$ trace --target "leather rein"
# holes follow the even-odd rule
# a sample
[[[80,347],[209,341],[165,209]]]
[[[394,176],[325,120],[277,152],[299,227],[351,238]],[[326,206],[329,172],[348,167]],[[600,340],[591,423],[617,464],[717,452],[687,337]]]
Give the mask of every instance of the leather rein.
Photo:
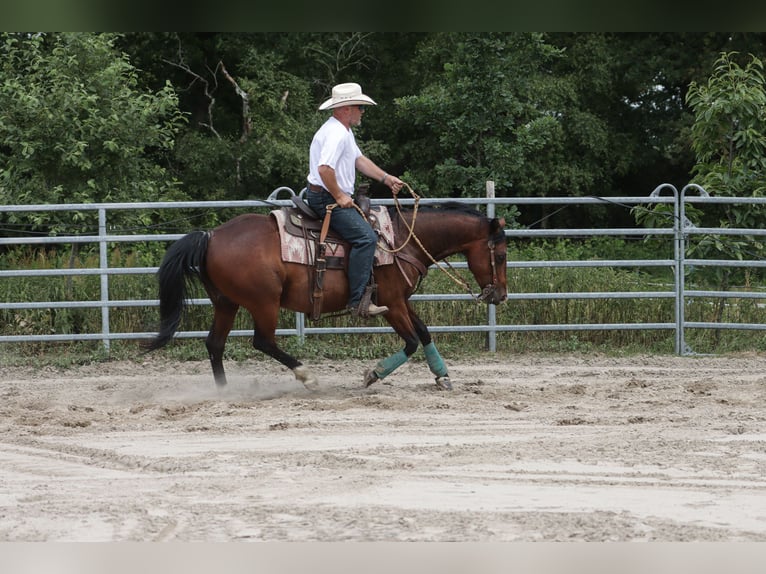
[[[427,250],[415,233],[414,228],[417,216],[420,198],[408,184],[404,183],[414,201],[412,223],[408,223],[402,213],[401,205],[396,194],[394,197],[394,204],[401,220],[409,232],[406,240],[398,247],[394,249],[389,249],[384,246],[379,246],[382,250],[401,258],[417,268],[421,281],[427,272],[427,267],[423,266],[419,261],[400,252],[413,240],[427,256],[431,262],[454,282],[460,286],[478,302],[483,302],[490,296],[497,287],[498,279],[496,259],[494,251],[497,244],[492,238],[487,241],[492,272],[492,283],[483,287],[479,295],[474,294],[470,284],[462,278],[448,261],[444,260],[445,267]],[[320,242],[323,242],[328,232],[332,210],[338,204],[330,204],[327,209],[320,236]],[[359,206],[353,205],[366,220],[366,216]]]
[[[415,233],[414,228],[420,198],[408,184],[404,183],[414,200],[412,223],[408,224],[402,213],[398,197],[394,194],[394,203],[400,218],[409,232],[408,236],[404,243],[395,250],[388,250],[382,247],[383,250],[393,253],[400,251],[413,239],[430,260],[434,264],[454,282],[458,285],[463,287],[477,302],[483,302],[490,296],[497,287],[498,279],[496,260],[494,249],[498,245],[493,239],[489,239],[487,243],[492,271],[492,283],[483,287],[480,295],[475,295],[469,283],[462,278],[448,261],[443,260],[449,270],[443,266],[440,261],[437,261],[425,247]],[[421,279],[426,274],[421,271]]]

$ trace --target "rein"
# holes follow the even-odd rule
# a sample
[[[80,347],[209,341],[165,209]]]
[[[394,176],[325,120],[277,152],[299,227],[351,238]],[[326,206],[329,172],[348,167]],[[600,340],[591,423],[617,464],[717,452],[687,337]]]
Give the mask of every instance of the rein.
[[[398,197],[394,195],[394,204],[401,220],[409,232],[406,240],[398,247],[394,249],[389,249],[379,244],[380,249],[386,252],[395,254],[404,249],[412,239],[415,242],[435,266],[444,273],[456,284],[461,287],[478,302],[482,302],[492,291],[497,283],[497,272],[494,254],[495,241],[489,239],[488,245],[493,280],[491,284],[484,287],[479,295],[474,294],[470,284],[461,277],[449,261],[444,261],[445,267],[426,249],[415,233],[414,229],[420,198],[408,183],[403,183],[414,200],[412,221],[410,225],[404,217]],[[325,216],[319,241],[323,243],[329,229],[329,223],[332,211],[338,204],[334,203],[326,207],[327,212]],[[354,207],[366,221],[366,216],[359,206],[354,203]]]
[[[415,233],[414,229],[420,198],[414,191],[408,183],[404,183],[414,200],[412,221],[409,225],[402,212],[401,205],[398,199],[398,195],[394,195],[394,204],[401,220],[409,232],[407,239],[398,248],[391,250],[381,247],[385,252],[394,253],[400,251],[406,247],[410,240],[414,239],[415,242],[434,264],[454,282],[458,285],[463,287],[470,295],[476,298],[471,289],[470,284],[460,277],[448,261],[444,261],[451,271],[451,272],[441,265],[424,246]]]
[[[395,250],[391,251],[381,247],[383,250],[393,253],[400,251],[413,239],[430,260],[436,267],[447,275],[453,282],[462,287],[478,302],[483,301],[491,292],[497,283],[497,273],[494,252],[495,243],[491,240],[488,241],[488,246],[490,253],[490,259],[493,280],[491,284],[484,287],[480,295],[475,295],[469,283],[465,281],[448,261],[444,261],[449,270],[433,257],[431,253],[425,248],[420,240],[414,232],[414,227],[417,215],[417,210],[420,198],[408,184],[404,183],[414,200],[412,223],[408,224],[402,213],[400,204],[397,195],[394,195],[394,203],[400,218],[409,232],[407,239],[400,247]]]

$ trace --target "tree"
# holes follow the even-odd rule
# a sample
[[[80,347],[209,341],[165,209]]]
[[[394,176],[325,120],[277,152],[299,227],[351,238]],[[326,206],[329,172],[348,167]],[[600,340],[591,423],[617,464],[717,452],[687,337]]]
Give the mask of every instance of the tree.
[[[705,84],[691,83],[686,99],[694,114],[694,123],[691,129],[691,144],[696,156],[696,163],[691,171],[695,176],[694,181],[712,194],[732,196],[762,196],[766,190],[766,84],[763,73],[763,62],[752,54],[744,69],[736,61],[736,53],[722,53],[715,64],[713,73]],[[737,209],[729,212],[729,223],[739,226],[752,226],[762,223],[761,219],[752,219],[756,215],[748,210]]]
[[[704,82],[691,81],[685,99],[693,114],[693,122],[689,131],[689,144],[694,153],[695,163],[691,169],[692,183],[699,185],[712,195],[749,197],[765,195],[766,189],[766,82],[764,78],[762,61],[751,53],[749,61],[743,69],[737,62],[735,52],[722,52],[714,64],[712,74]],[[763,209],[757,206],[741,206],[724,204],[724,219],[718,223],[723,226],[748,227],[762,227]],[[657,208],[654,213],[639,213],[639,219],[654,224],[656,214],[664,210]],[[703,215],[697,210],[693,212],[698,221]]]
[[[713,72],[705,84],[691,83],[686,99],[694,114],[694,123],[691,129],[692,145],[697,160],[692,170],[695,177],[693,181],[713,196],[762,197],[766,191],[766,82],[764,78],[762,61],[751,54],[744,68],[736,62],[736,53],[721,53]],[[750,237],[734,237],[726,239],[719,236],[705,236],[691,246],[692,253],[700,257],[725,257],[742,260],[746,252],[763,251],[763,244]],[[731,204],[723,206],[723,217],[719,222],[720,227],[762,228],[765,214],[763,206]],[[720,288],[728,288],[732,272],[730,268],[717,268],[710,276],[715,278]],[[723,298],[721,301],[719,316],[722,311]]]
[[[410,156],[417,157],[408,176],[420,186],[444,196],[469,194],[483,188],[485,180],[493,179],[500,190],[530,183],[524,166],[528,159],[544,150],[561,132],[555,109],[547,105],[544,96],[552,79],[544,73],[546,65],[560,54],[537,34],[444,34],[430,35],[419,47],[415,63],[422,80],[419,94],[398,98],[398,118],[411,124],[406,145]]]
[[[163,165],[174,145],[176,134],[183,121],[175,92],[169,83],[154,93],[139,88],[136,71],[126,56],[113,48],[114,36],[108,34],[1,34],[0,39],[0,95],[4,102],[0,112],[0,203],[29,204],[83,202],[146,201],[181,197],[177,184]],[[45,227],[53,223],[54,215],[36,215],[35,224]]]
[[[173,165],[174,170],[192,196],[201,199],[234,199],[265,198],[274,188],[285,185],[299,189],[304,185],[308,167],[308,149],[312,134],[324,118],[315,108],[328,93],[336,74],[350,74],[367,61],[358,54],[365,35],[356,34],[262,33],[181,34],[159,35],[141,33],[124,37],[125,48],[151,71],[147,80],[155,83],[165,73],[175,85],[182,103],[189,112],[189,124],[179,135]]]
[[[694,120],[690,130],[690,142],[696,161],[692,169],[693,181],[713,196],[762,197],[766,191],[766,82],[764,78],[762,61],[751,54],[748,62],[743,68],[736,62],[738,54],[734,52],[723,52],[719,56],[707,81],[690,83],[686,101],[693,113]],[[705,259],[743,259],[745,255],[763,251],[763,245],[751,236],[726,236],[693,235],[687,245],[687,256]],[[717,225],[721,227],[762,228],[765,213],[762,206],[752,205],[724,204]],[[721,290],[728,290],[735,272],[730,267],[704,267],[702,271],[692,271],[694,277]],[[668,214],[668,207],[659,206],[652,211],[638,212],[638,220],[652,225],[659,216]],[[711,216],[693,208],[687,208],[687,214],[694,224],[716,225]],[[719,297],[714,308],[714,321],[721,321],[727,299]],[[745,282],[749,284],[751,271],[745,271]]]

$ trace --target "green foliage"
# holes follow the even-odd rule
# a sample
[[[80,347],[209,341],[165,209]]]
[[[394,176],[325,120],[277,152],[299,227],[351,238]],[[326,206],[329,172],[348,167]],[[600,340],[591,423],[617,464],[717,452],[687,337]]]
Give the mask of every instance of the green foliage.
[[[548,64],[561,54],[538,34],[435,34],[422,43],[415,60],[423,71],[424,82],[418,94],[399,98],[397,114],[415,127],[407,145],[427,169],[412,170],[408,175],[423,188],[436,190],[440,196],[472,195],[488,180],[494,180],[499,189],[509,189],[515,184],[527,160],[542,152],[560,137],[561,129],[554,106],[547,105],[547,93],[555,82],[545,71]]]
[[[703,83],[692,82],[685,98],[695,116],[690,130],[691,146],[697,159],[691,171],[696,176],[694,182],[715,196],[760,197],[766,190],[766,116],[763,111],[766,107],[766,83],[761,60],[751,54],[749,61],[743,69],[736,61],[737,53],[722,53],[714,64],[711,76]],[[686,255],[691,258],[740,260],[760,257],[764,250],[763,243],[750,236],[725,236],[689,235]],[[746,228],[762,228],[766,213],[761,205],[724,204],[717,210],[687,206],[686,217],[695,225]],[[702,283],[724,290],[734,281],[743,281],[751,272],[716,267],[693,271]],[[649,227],[670,227],[673,206],[659,203],[654,209],[634,209],[637,221]],[[719,321],[723,308],[722,304],[717,306]]]
[[[686,98],[696,117],[691,130],[692,146],[698,160],[692,171],[697,175],[696,183],[715,195],[744,196],[761,196],[766,188],[766,88],[762,60],[752,55],[744,68],[737,65],[735,53],[723,53],[715,64],[713,73],[705,85],[692,82]]]
[[[142,69],[144,80],[157,89],[166,80],[172,81],[191,120],[179,138],[173,172],[196,199],[263,197],[279,185],[302,186],[307,168],[307,148],[312,132],[326,116],[315,109],[336,82],[357,81],[379,104],[367,112],[356,137],[365,152],[389,172],[400,175],[420,193],[433,197],[480,194],[487,179],[495,180],[499,196],[572,195],[644,195],[662,181],[685,186],[695,158],[688,143],[693,117],[684,99],[691,80],[699,81],[721,49],[744,49],[764,55],[763,34],[719,33],[344,33],[139,33],[120,36],[120,45]],[[243,140],[243,108],[241,98],[216,66],[220,61],[249,97],[252,132]],[[577,216],[601,224],[605,215],[596,209]],[[388,196],[387,188],[372,184],[373,196]],[[572,212],[557,214],[554,221],[566,220]],[[205,95],[203,79],[213,99]]]
[[[766,189],[766,84],[764,78],[762,60],[752,55],[743,69],[736,61],[737,53],[722,53],[716,62],[711,76],[704,85],[692,82],[687,97],[687,102],[693,110],[695,119],[691,129],[692,147],[698,160],[692,171],[696,176],[694,181],[712,195],[719,196],[755,197],[763,196]],[[702,237],[690,244],[690,255],[702,258],[720,258],[743,259],[763,252],[763,244],[750,237]],[[722,227],[762,228],[766,212],[762,206],[734,204],[723,207],[723,216],[716,224]],[[716,268],[710,275],[720,288],[726,288],[730,280],[730,270]]]
[[[2,38],[2,136],[0,182],[6,202],[48,203],[61,200],[108,201],[180,196],[179,186],[193,199],[265,198],[276,186],[301,187],[307,168],[307,148],[313,130],[326,116],[315,109],[336,82],[357,81],[378,101],[357,132],[364,151],[390,172],[403,175],[418,191],[433,196],[480,194],[485,180],[495,180],[499,195],[640,195],[664,181],[683,186],[695,161],[689,143],[693,117],[684,97],[692,80],[699,81],[722,49],[764,54],[763,34],[722,33],[341,33],[259,33],[6,34]],[[755,133],[743,132],[738,141],[747,146],[757,140]],[[178,122],[181,109],[189,124]],[[245,103],[235,84],[248,96]]]
[[[307,152],[314,125],[314,110],[309,107],[309,84],[304,80],[284,71],[284,56],[253,46],[246,50],[239,67],[241,76],[234,77],[221,66],[207,72],[206,98],[208,103],[206,114],[180,137],[175,159],[179,177],[183,177],[190,194],[203,199],[241,199],[264,198],[275,188],[284,185],[300,189],[307,172]],[[231,120],[238,115],[238,122]]]
[[[4,102],[0,112],[0,204],[140,201],[181,198],[176,182],[161,164],[174,145],[176,133],[184,121],[174,89],[168,83],[155,93],[140,88],[136,71],[125,56],[113,48],[113,36],[106,34],[5,34],[0,35],[0,95]],[[94,225],[81,214],[65,222],[50,214],[36,216],[31,222],[35,228],[55,230],[65,224],[67,232]],[[23,218],[10,215],[9,222],[16,223]]]

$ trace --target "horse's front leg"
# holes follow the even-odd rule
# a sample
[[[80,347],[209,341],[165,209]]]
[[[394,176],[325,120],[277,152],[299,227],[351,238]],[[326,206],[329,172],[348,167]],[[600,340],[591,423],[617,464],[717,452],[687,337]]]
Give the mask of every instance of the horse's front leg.
[[[430,333],[426,325],[413,313],[412,320],[420,341],[423,346],[425,355],[429,368],[434,375],[437,386],[441,389],[446,390],[452,390],[452,386],[446,365],[432,340]]]
[[[452,388],[447,369],[442,358],[433,343],[429,332],[426,326],[410,306],[406,304],[406,314],[398,309],[391,309],[385,317],[393,328],[405,340],[405,348],[378,362],[375,368],[367,371],[364,380],[365,386],[369,386],[375,382],[386,377],[408,360],[411,355],[416,351],[419,343],[423,344],[429,368],[436,376],[436,382],[438,387],[445,390],[451,390]]]
[[[379,361],[374,368],[366,371],[364,378],[364,385],[368,387],[377,381],[383,379],[407,361],[412,354],[417,350],[419,339],[414,326],[410,318],[410,312],[406,304],[390,305],[390,309],[385,318],[395,331],[404,341],[405,345],[403,349]]]
[[[383,379],[407,361],[410,356],[414,353],[418,345],[417,339],[413,337],[412,339],[405,339],[405,348],[379,361],[373,369],[365,371],[364,384],[367,387],[379,380]]]

